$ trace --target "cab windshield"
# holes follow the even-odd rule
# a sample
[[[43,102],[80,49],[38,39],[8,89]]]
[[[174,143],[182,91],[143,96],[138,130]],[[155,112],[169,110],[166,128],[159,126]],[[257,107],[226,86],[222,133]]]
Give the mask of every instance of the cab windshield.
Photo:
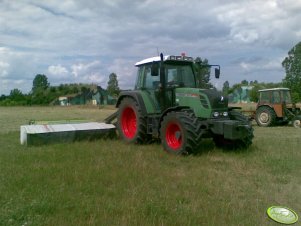
[[[177,84],[181,87],[185,87],[194,88],[196,87],[196,85],[193,72],[191,66],[189,65],[169,64],[165,64],[165,68],[166,80],[167,85],[172,83]]]

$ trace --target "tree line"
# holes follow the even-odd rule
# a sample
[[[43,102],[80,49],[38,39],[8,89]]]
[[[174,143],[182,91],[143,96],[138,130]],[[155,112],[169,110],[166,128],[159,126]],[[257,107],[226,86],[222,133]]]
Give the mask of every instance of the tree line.
[[[19,89],[15,89],[11,90],[9,95],[0,95],[0,106],[37,105],[48,105],[55,102],[60,96],[74,94],[79,94],[86,95],[92,92],[91,87],[92,84],[84,84],[80,83],[68,84],[61,84],[58,86],[51,86],[46,75],[42,74],[38,74],[33,78],[32,88],[30,92],[26,94],[22,93]],[[106,88],[108,95],[115,97],[119,96],[120,89],[118,83],[118,79],[116,73],[111,73],[109,76],[109,80]]]

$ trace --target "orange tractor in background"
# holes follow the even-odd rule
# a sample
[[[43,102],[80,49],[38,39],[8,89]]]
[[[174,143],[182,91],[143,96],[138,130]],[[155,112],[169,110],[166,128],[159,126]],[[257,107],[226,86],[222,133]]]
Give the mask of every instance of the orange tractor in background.
[[[261,126],[266,127],[278,124],[287,124],[292,121],[293,126],[300,129],[301,121],[300,108],[297,108],[295,104],[292,103],[290,89],[286,88],[273,88],[271,89],[267,89],[259,90],[259,100],[256,107],[256,111],[254,117],[258,125]]]

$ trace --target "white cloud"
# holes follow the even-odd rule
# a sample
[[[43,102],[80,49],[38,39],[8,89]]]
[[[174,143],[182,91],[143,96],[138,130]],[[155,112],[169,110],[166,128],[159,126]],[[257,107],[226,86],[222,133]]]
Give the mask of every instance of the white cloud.
[[[71,74],[72,74],[74,78],[74,82],[81,83],[90,83],[97,84],[103,86],[105,85],[106,77],[103,73],[104,70],[101,62],[96,60],[91,62],[79,63],[71,65]]]
[[[10,65],[6,62],[0,61],[0,78],[3,78],[7,76],[8,75],[8,71],[7,71]]]
[[[59,64],[60,65],[52,65],[48,67],[48,73],[49,71],[50,75],[56,76],[60,77],[59,76],[63,77],[67,75],[69,73],[67,69]]]
[[[253,1],[244,1],[234,2],[230,4],[225,4],[218,7],[213,11],[218,14],[219,21],[227,26],[229,26],[231,30],[229,38],[233,38],[238,41],[245,42],[246,44],[258,42],[265,44],[266,47],[271,46],[279,46],[287,48],[288,41],[288,37],[296,41],[298,37],[297,33],[301,30],[298,21],[301,21],[301,14],[294,12],[294,8],[290,7],[283,7],[290,5],[292,1],[283,1],[269,0],[265,1],[255,0]]]
[[[249,71],[253,66],[252,64],[244,62],[241,62],[240,64],[241,68],[245,70],[245,71]]]
[[[259,38],[259,34],[254,30],[250,30],[246,31],[231,31],[231,33],[234,39],[238,41],[239,42],[248,43],[252,43],[258,40]]]
[[[78,63],[71,66],[72,71],[71,73],[76,77],[86,76],[90,74],[93,74],[97,72],[97,70],[100,70],[101,66],[101,65],[100,61],[92,61],[94,62],[86,63]]]
[[[259,59],[252,62],[248,62],[242,61],[240,64],[240,66],[244,71],[249,72],[251,71],[266,70],[274,71],[281,70],[281,67],[282,69],[281,63],[283,59],[279,58],[274,58],[276,59]]]

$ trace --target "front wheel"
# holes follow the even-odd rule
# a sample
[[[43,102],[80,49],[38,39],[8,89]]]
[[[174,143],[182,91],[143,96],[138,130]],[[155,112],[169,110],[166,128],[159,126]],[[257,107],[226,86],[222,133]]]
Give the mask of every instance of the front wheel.
[[[300,128],[301,127],[301,123],[300,119],[297,119],[293,120],[293,126],[296,128]]]
[[[192,112],[184,111],[178,112],[171,112],[166,115],[161,123],[160,134],[161,141],[164,148],[167,152],[178,155],[183,154],[189,154],[194,152],[198,150],[200,146],[201,136],[200,126],[198,126],[198,121]]]

